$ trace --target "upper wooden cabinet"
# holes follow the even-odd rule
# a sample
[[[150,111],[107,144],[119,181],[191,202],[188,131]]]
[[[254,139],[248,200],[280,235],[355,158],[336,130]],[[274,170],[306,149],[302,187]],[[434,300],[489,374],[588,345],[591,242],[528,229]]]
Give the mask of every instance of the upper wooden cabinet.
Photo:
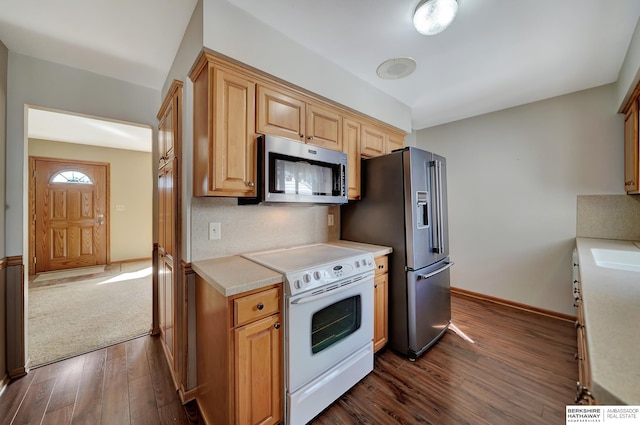
[[[386,154],[385,141],[385,133],[380,129],[374,126],[367,124],[363,124],[361,127],[361,157],[374,157]]]
[[[271,134],[289,138],[339,151],[342,150],[342,115],[330,106],[325,106],[308,98],[282,88],[259,84],[257,88],[257,133]]]
[[[216,196],[251,197],[256,196],[256,167],[255,98],[256,83],[253,79],[235,70],[227,68],[203,55],[190,76],[193,83],[194,109],[194,179],[193,188],[194,196]]]
[[[257,126],[257,132],[263,134],[271,134],[298,140],[302,142],[304,141],[306,115],[306,104],[304,100],[291,94],[278,89],[262,85],[258,85],[257,90],[257,114],[256,118]]]
[[[162,168],[166,164],[172,161],[173,157],[179,157],[180,153],[176,151],[176,147],[180,146],[176,139],[180,137],[181,133],[180,122],[183,82],[174,79],[165,98],[157,116],[159,121],[158,128],[158,168]]]
[[[383,155],[404,146],[404,134],[398,130],[244,65],[208,52],[203,52],[191,71],[190,78],[193,82],[194,112],[194,131],[193,196],[213,196],[256,197],[257,170],[257,138],[259,134],[271,134],[338,151],[346,152],[348,156],[348,167],[349,199],[355,200],[360,199],[360,158]]]
[[[630,194],[636,194],[640,193],[640,178],[639,157],[640,143],[638,123],[639,118],[638,111],[638,99],[634,98],[625,115],[624,134],[624,182],[625,190]]]
[[[348,165],[348,176],[347,180],[348,186],[348,200],[357,200],[361,198],[360,177],[361,173],[360,169],[361,161],[361,156],[360,152],[361,146],[360,142],[361,134],[361,124],[355,120],[345,118],[343,122],[343,150],[347,155]]]
[[[387,133],[386,140],[386,153],[389,153],[395,150],[404,148],[404,135],[400,133]]]
[[[361,146],[361,155],[364,157],[375,157],[389,153],[404,146],[404,136],[401,132],[389,131],[373,124],[368,123],[362,125]]]

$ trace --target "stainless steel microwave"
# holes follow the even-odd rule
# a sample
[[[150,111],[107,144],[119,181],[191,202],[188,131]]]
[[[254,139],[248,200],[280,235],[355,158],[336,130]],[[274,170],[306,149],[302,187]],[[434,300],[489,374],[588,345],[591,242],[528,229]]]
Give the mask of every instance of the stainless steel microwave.
[[[338,204],[347,203],[347,157],[345,153],[303,143],[293,140],[271,135],[259,136],[258,143],[258,197],[257,202],[268,203]],[[257,203],[249,201],[244,203]]]

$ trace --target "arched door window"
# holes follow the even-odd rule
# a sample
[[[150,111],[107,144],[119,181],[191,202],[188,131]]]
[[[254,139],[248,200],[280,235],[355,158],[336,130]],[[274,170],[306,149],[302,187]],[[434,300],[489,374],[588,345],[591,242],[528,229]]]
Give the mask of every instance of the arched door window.
[[[90,177],[83,173],[79,171],[75,170],[68,170],[66,171],[62,171],[54,175],[50,182],[55,183],[64,183],[87,184],[94,184]]]

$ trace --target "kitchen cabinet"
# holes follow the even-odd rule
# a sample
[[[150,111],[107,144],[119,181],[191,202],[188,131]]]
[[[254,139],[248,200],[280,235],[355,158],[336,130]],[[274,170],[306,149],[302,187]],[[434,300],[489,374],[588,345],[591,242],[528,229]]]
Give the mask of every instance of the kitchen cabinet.
[[[640,193],[640,163],[639,159],[640,141],[638,123],[639,118],[638,111],[638,105],[639,101],[637,97],[634,98],[625,114],[624,129],[624,183],[625,189],[628,194],[636,194]]]
[[[581,299],[577,299],[576,302],[578,313],[576,322],[577,338],[577,352],[576,357],[578,361],[578,365],[579,379],[577,383],[575,403],[583,404],[595,404],[595,401],[590,391],[592,386],[590,374],[590,369],[587,345],[587,337],[584,319],[583,305]]]
[[[342,151],[342,115],[329,105],[325,105],[287,89],[263,84],[259,84],[257,88],[257,111],[256,120],[257,132],[263,134],[271,134],[288,138],[338,151]]]
[[[346,152],[349,156],[349,199],[360,199],[360,158],[382,155],[404,146],[404,133],[349,109],[240,63],[208,52],[202,52],[190,74],[193,85],[194,111],[194,129],[193,196],[255,197],[257,166],[256,140],[259,134],[271,134],[338,151]]]
[[[361,141],[361,156],[366,158],[369,157],[375,157],[389,153],[404,146],[404,137],[403,133],[383,129],[375,124],[363,123],[361,127],[362,128]]]
[[[186,337],[185,333],[179,331],[186,322],[186,314],[180,302],[183,292],[181,288],[182,281],[176,271],[181,259],[180,254],[180,192],[181,188],[180,173],[182,109],[182,81],[174,80],[171,85],[157,115],[159,122],[157,148],[158,153],[157,208],[158,212],[157,231],[158,239],[155,265],[157,265],[154,277],[157,296],[156,312],[157,321],[154,325],[154,332],[159,332],[163,347],[175,386],[181,390],[181,396],[184,396],[186,383],[185,351]]]
[[[388,256],[380,256],[375,258],[376,270],[375,268],[374,287],[374,352],[376,352],[386,345],[388,338]]]
[[[174,207],[176,200],[174,189],[175,185],[177,158],[168,163],[159,171],[158,184],[158,218],[159,222],[158,235],[159,239],[158,250],[159,259],[158,264],[158,313],[160,333],[170,367],[175,370],[174,353],[176,349],[173,337],[174,333],[175,311],[174,304],[176,290],[175,257],[175,248],[174,237],[176,224]]]
[[[360,199],[361,195],[360,181],[361,167],[360,141],[361,133],[361,126],[359,122],[351,119],[345,118],[343,122],[343,150],[347,155],[347,162],[348,174],[347,178],[348,186],[348,200],[356,200]]]
[[[224,296],[201,277],[196,274],[196,318],[198,387],[196,397],[205,424],[277,424],[283,420],[283,356],[282,345],[283,339],[281,323],[282,285],[278,284],[228,297]]]
[[[170,95],[159,116],[158,135],[158,168],[162,168],[165,164],[169,162],[175,157],[174,145],[174,138],[176,130],[177,120],[177,115],[178,101],[177,96]]]
[[[255,121],[255,98],[256,82],[249,76],[227,67],[208,56],[202,56],[190,76],[193,83],[194,109],[194,137],[193,192],[194,196],[211,196],[256,197],[256,171],[257,167]]]

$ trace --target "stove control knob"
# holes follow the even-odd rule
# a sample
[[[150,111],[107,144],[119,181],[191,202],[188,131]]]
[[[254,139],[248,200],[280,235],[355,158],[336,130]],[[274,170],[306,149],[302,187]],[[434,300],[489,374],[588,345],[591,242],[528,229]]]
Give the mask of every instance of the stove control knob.
[[[311,275],[309,273],[305,273],[303,276],[303,280],[306,284],[310,283],[311,279]]]
[[[358,260],[356,260],[355,263],[356,268],[359,268],[360,266],[360,261]]]
[[[314,279],[316,280],[320,280],[321,276],[320,272],[319,271],[315,271],[313,274]]]
[[[296,289],[300,289],[301,287],[301,283],[299,279],[296,279],[294,282],[294,286]]]

